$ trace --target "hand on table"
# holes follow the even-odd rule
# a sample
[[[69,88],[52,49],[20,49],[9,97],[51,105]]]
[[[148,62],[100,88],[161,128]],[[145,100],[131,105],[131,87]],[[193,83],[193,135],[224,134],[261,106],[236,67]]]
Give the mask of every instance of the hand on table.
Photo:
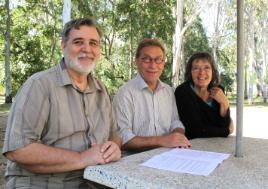
[[[191,147],[191,143],[189,141],[185,136],[186,135],[176,132],[174,132],[168,135],[162,136],[161,140],[161,144],[163,144],[160,146],[167,147],[178,147],[187,148]]]

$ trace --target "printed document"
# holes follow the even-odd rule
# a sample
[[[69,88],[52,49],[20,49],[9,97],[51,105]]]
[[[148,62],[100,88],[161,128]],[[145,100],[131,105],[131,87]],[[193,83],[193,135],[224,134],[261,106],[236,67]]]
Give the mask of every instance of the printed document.
[[[220,153],[212,152],[202,151],[187,149],[176,148],[158,155],[153,156],[152,158],[141,164],[141,165],[153,168],[160,169],[177,172],[182,173],[187,173],[197,175],[202,175],[207,176],[221,163],[231,155],[229,154]]]

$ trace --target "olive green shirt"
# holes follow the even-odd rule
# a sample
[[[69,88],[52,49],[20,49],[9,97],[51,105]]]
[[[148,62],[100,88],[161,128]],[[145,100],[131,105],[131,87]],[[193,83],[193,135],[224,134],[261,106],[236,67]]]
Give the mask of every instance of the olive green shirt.
[[[63,59],[60,64],[45,71],[35,74],[26,81],[19,91],[12,106],[9,116],[6,131],[5,140],[3,148],[3,154],[9,151],[13,151],[34,142],[40,143],[55,147],[81,152],[91,147],[91,143],[102,143],[108,140],[109,138],[119,134],[113,115],[111,106],[110,99],[104,86],[89,74],[88,79],[88,88],[82,92],[73,84],[69,76]],[[83,188],[79,186],[84,182],[82,178],[83,170],[57,174],[34,174],[22,168],[16,163],[8,160],[6,174],[7,182],[7,188],[28,184],[26,188]]]

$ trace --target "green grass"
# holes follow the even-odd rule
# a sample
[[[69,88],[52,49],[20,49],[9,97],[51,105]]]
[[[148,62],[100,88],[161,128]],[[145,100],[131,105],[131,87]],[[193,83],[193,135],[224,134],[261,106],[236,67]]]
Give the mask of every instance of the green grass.
[[[2,113],[9,112],[11,105],[12,104],[0,104],[0,113]]]
[[[4,95],[0,95],[0,113],[4,113],[9,111],[11,106],[11,104],[5,104],[5,96]]]
[[[268,98],[266,104],[264,101],[263,103],[263,98],[261,97],[255,97],[251,103],[246,99],[244,99],[244,106],[264,106],[268,107]],[[236,96],[232,95],[230,95],[229,97],[228,95],[229,102],[231,106],[235,106],[236,104]]]

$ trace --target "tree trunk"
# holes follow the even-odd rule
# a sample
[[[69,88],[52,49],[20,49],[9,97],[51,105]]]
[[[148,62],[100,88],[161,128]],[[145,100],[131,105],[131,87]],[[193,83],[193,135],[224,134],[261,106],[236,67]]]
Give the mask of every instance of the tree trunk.
[[[129,61],[129,73],[128,80],[131,80],[132,78],[133,62],[133,42],[132,27],[132,21],[131,12],[130,15],[131,23],[130,21],[131,25],[130,23],[130,39],[129,50],[130,54]]]
[[[248,71],[247,67],[245,67],[244,76],[245,80],[244,78],[244,86],[245,84],[244,91],[244,99],[247,100],[248,98],[248,89],[247,74],[247,69]]]
[[[49,67],[50,67],[52,66],[54,62],[53,61],[55,54],[56,47],[57,43],[57,35],[55,34],[56,30],[56,20],[54,24],[54,29],[53,36],[50,38],[52,38],[51,41],[51,47],[52,45],[51,50],[51,55],[49,61]]]
[[[10,69],[10,18],[10,4],[9,0],[6,0],[6,6],[7,14],[6,25],[5,42],[5,80],[6,86],[5,99],[5,103],[12,103],[11,86]]]
[[[132,39],[129,44],[129,69],[128,80],[131,80],[132,78],[133,63],[133,60],[132,62],[133,58],[133,54],[132,51],[133,49],[132,44]]]
[[[174,37],[173,50],[173,56],[172,75],[172,83],[173,87],[176,87],[179,83],[180,79],[181,81],[179,70],[180,72],[181,64],[181,59],[182,61],[181,54],[182,44],[182,40],[183,16],[183,0],[177,0],[176,15],[176,25]]]
[[[217,10],[216,19],[214,27],[214,32],[212,42],[213,42],[212,47],[212,54],[216,64],[217,68],[219,68],[217,60],[217,53],[219,33],[219,19],[221,2],[219,1],[215,1]]]
[[[248,44],[249,52],[249,65],[248,69],[249,73],[248,92],[248,103],[251,104],[253,100],[253,91],[254,73],[254,69],[255,59],[254,57],[255,53],[255,49],[254,32],[254,11],[252,7],[250,8],[249,23],[249,46]]]
[[[262,91],[263,102],[266,103],[267,101],[267,85],[265,81],[267,80],[266,69],[267,71],[267,52],[268,54],[267,47],[267,29],[268,14],[266,12],[263,20],[262,35],[261,35],[263,39],[262,40],[262,45],[261,52],[263,61],[262,64],[262,81],[261,85]]]

